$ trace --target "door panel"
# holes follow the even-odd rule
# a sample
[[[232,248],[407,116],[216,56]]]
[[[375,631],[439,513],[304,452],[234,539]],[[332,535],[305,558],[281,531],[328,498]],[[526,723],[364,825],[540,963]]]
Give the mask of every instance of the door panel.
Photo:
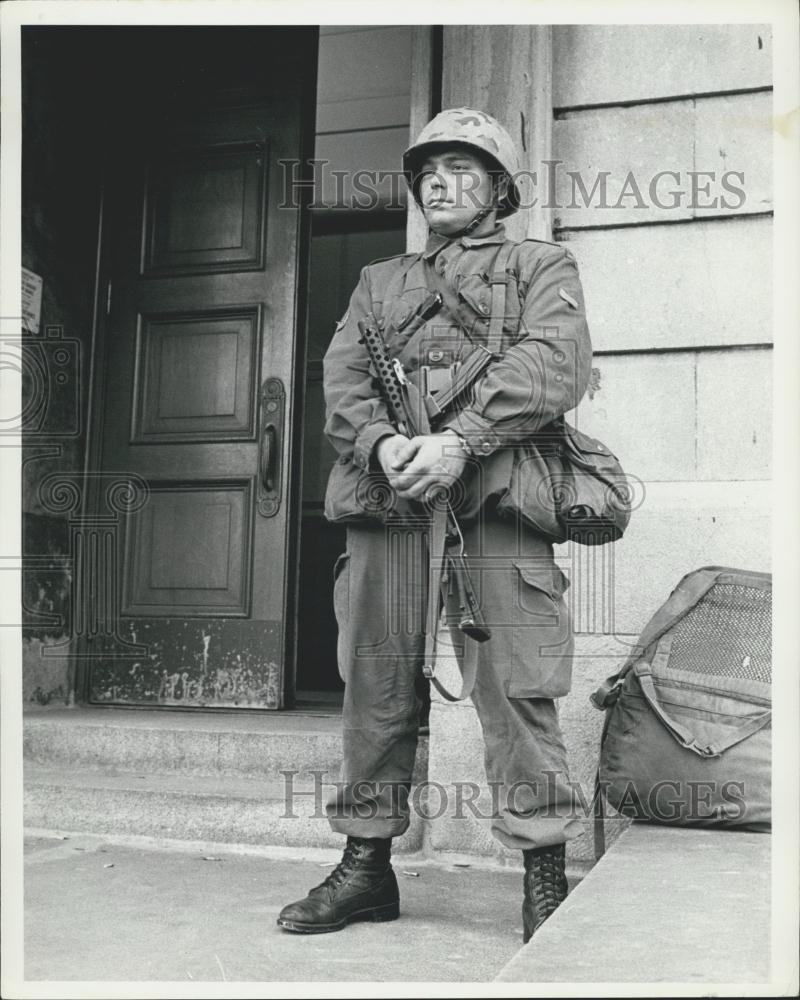
[[[132,443],[252,439],[255,433],[262,320],[260,303],[240,308],[142,316],[135,358],[134,414]]]
[[[143,274],[205,273],[219,271],[259,270],[263,264],[263,235],[266,225],[264,196],[269,159],[265,141],[246,145],[223,143],[215,146],[194,148],[156,159],[151,167],[147,190],[148,216]]]
[[[187,29],[146,32],[135,62],[147,61],[147,79],[135,90],[125,90],[109,175],[102,267],[110,285],[110,306],[104,325],[105,370],[99,388],[102,431],[97,469],[130,482],[131,502],[120,518],[114,545],[119,612],[113,635],[89,644],[88,700],[101,703],[274,708],[282,705],[289,641],[296,514],[292,506],[293,405],[298,356],[298,277],[305,272],[300,209],[282,197],[282,160],[301,160],[316,57],[316,30],[287,28]],[[99,497],[95,514],[107,514]]]
[[[128,571],[123,611],[125,615],[154,615],[166,617],[185,615],[247,616],[249,612],[250,582],[250,524],[252,520],[252,490],[250,481],[229,484],[189,483],[159,484],[151,488],[147,503],[131,517],[125,563]]]

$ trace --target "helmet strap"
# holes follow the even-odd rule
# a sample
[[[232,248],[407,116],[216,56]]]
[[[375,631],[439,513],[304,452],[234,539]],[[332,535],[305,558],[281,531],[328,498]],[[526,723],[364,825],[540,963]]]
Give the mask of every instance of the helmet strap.
[[[494,210],[495,206],[491,205],[480,210],[467,226],[457,234],[453,234],[461,237],[468,236],[477,229],[493,210]]]
[[[454,237],[461,238],[468,236],[478,228],[488,216],[491,212],[499,207],[498,203],[502,200],[507,190],[507,174],[497,181],[494,186],[494,195],[492,204],[479,210],[475,217],[470,221],[466,227],[453,235]]]

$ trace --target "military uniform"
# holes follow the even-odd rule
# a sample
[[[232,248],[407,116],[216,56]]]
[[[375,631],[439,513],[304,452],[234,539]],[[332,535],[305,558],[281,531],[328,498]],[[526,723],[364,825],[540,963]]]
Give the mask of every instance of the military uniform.
[[[419,708],[414,679],[424,657],[429,661],[437,600],[428,601],[429,578],[438,586],[437,568],[443,543],[443,514],[433,515],[419,499],[429,488],[452,482],[450,500],[462,529],[477,597],[492,638],[480,645],[453,630],[457,651],[478,667],[472,698],[483,728],[487,776],[493,786],[493,833],[505,846],[523,849],[523,940],[528,940],[567,895],[564,843],[581,831],[572,815],[566,756],[554,700],[569,691],[572,639],[564,593],[568,582],[555,563],[549,537],[533,528],[528,515],[548,474],[525,460],[525,442],[579,402],[589,382],[591,350],[577,265],[566,247],[530,240],[509,246],[501,220],[520,208],[514,140],[498,121],[479,109],[455,108],[439,112],[402,156],[405,176],[432,229],[425,252],[373,263],[365,268],[324,359],[326,433],[339,455],[329,478],[325,507],[327,519],[347,524],[347,549],[335,566],[334,605],[339,626],[338,661],[344,684],[342,781],[328,803],[329,824],[348,838],[341,862],[305,898],[285,906],[277,918],[282,929],[300,933],[336,932],[354,920],[395,920],[400,914],[399,887],[390,862],[391,840],[409,827],[408,796],[416,754]],[[376,383],[357,323],[371,313],[382,323],[388,350],[441,419],[412,442],[398,436]],[[455,371],[488,344],[495,357],[453,408],[443,405]],[[436,286],[444,308],[431,317],[427,305]],[[464,178],[474,182],[472,199],[465,199]],[[452,614],[452,593],[446,594],[445,611]],[[394,493],[384,471],[396,476]]]
[[[422,256],[405,255],[366,266],[324,360],[327,436],[340,455],[329,478],[325,511],[330,520],[348,522],[347,551],[337,562],[334,601],[339,628],[339,667],[346,684],[343,714],[344,757],[342,784],[327,806],[332,828],[355,837],[391,837],[403,834],[409,823],[406,795],[413,771],[419,708],[413,680],[423,655],[423,627],[427,585],[425,527],[406,504],[382,522],[367,517],[356,484],[375,468],[375,445],[395,430],[373,380],[357,325],[369,312],[384,319],[389,353],[399,358],[412,382],[465,360],[478,343],[487,343],[491,297],[489,279],[499,248],[507,240],[502,223],[486,236],[448,240],[433,234]],[[578,403],[589,381],[591,350],[577,265],[566,247],[529,240],[514,246],[509,260],[502,356],[477,383],[468,405],[446,413],[434,430],[456,429],[471,451],[468,516],[460,516],[473,576],[492,639],[479,647],[477,681],[472,697],[484,730],[487,776],[499,791],[492,831],[507,847],[525,849],[563,842],[581,832],[576,819],[570,819],[567,763],[553,699],[569,692],[572,640],[564,594],[569,582],[554,562],[551,543],[498,506],[513,473],[514,446]],[[423,258],[429,260],[475,318],[470,334],[440,312],[406,339],[407,322],[430,293]]]

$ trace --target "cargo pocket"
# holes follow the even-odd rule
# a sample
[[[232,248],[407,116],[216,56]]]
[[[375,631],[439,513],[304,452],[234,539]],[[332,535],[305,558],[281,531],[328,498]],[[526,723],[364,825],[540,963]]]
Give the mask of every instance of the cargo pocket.
[[[512,572],[514,576],[512,595],[513,633],[511,670],[508,688],[508,697],[523,698],[556,698],[567,694],[570,690],[573,643],[567,607],[563,595],[570,583],[567,578],[555,564],[517,560],[513,562]]]
[[[481,275],[470,274],[462,276],[458,288],[458,297],[470,307],[479,319],[487,321],[491,313],[491,287]]]
[[[345,552],[338,557],[334,565],[333,576],[333,606],[338,627],[337,646],[337,664],[339,674],[342,680],[346,681],[347,667],[350,657],[349,626],[349,568],[350,554]]]

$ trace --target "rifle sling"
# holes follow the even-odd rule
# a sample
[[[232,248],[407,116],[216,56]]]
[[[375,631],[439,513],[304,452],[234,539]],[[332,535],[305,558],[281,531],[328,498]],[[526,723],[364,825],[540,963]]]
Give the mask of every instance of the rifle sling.
[[[425,626],[425,647],[423,667],[423,673],[446,700],[453,702],[461,701],[469,696],[474,687],[477,674],[477,640],[464,636],[464,660],[462,670],[462,686],[459,695],[452,694],[435,676],[436,659],[438,654],[438,632],[442,602],[442,584],[446,557],[448,509],[437,509],[432,515],[429,539],[428,588],[427,608]]]

